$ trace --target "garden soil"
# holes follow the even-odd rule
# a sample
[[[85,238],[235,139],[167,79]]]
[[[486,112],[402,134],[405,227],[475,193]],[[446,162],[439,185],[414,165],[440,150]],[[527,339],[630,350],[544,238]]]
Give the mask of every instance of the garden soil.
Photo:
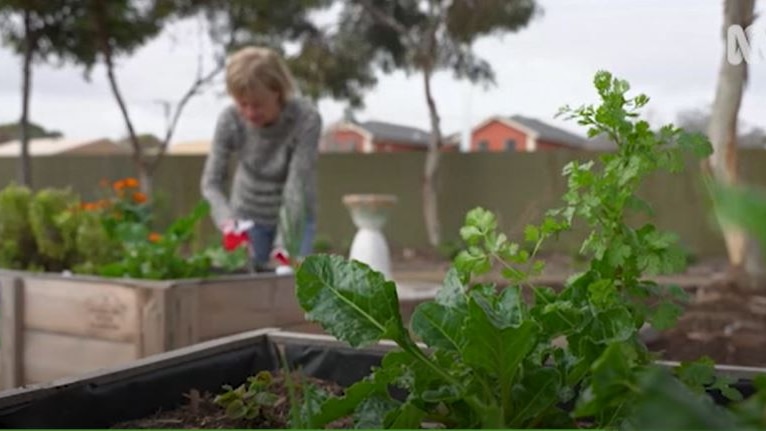
[[[272,384],[269,389],[270,393],[277,395],[278,399],[273,406],[263,408],[260,414],[253,419],[232,419],[227,416],[224,408],[214,402],[215,394],[206,393],[202,394],[196,391],[186,394],[187,403],[176,409],[161,411],[149,417],[117,424],[112,429],[289,429],[290,410],[289,392],[285,383],[284,375],[280,372],[275,374]],[[310,378],[293,373],[293,382],[299,384],[308,382],[331,394],[342,395],[343,389],[337,384],[318,379]],[[353,424],[348,421],[339,421],[329,425],[328,428],[353,428]],[[301,393],[299,386],[295,392]]]

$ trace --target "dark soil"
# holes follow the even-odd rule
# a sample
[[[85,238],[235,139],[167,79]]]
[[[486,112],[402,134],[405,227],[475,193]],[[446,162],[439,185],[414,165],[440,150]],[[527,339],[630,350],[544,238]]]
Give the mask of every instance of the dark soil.
[[[204,393],[194,390],[184,396],[188,401],[178,409],[164,411],[160,411],[149,417],[117,424],[112,429],[247,429],[256,428],[285,429],[289,428],[290,408],[289,394],[283,373],[274,373],[272,384],[268,387],[268,392],[277,395],[278,399],[273,406],[263,407],[259,415],[252,419],[235,419],[227,416],[224,407],[217,405],[214,401],[216,394]],[[292,378],[300,401],[301,387],[308,382],[330,394],[341,395],[343,391],[341,387],[333,383],[308,377],[294,373]],[[352,424],[343,422],[329,424],[328,428],[352,428]]]
[[[716,280],[693,291],[692,300],[676,327],[661,334],[657,341],[648,344],[651,349],[662,353],[662,359],[677,361],[693,360],[703,356],[709,356],[718,364],[766,367],[766,290],[743,289],[733,282],[724,280]]]

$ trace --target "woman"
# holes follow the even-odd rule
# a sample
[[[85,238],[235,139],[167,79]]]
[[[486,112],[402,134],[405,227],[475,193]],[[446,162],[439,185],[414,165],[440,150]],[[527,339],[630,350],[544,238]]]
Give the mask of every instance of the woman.
[[[229,56],[226,69],[226,90],[235,103],[223,110],[218,119],[211,148],[205,163],[201,183],[202,196],[210,203],[214,222],[225,234],[235,230],[238,221],[249,220],[255,224],[248,230],[256,269],[265,269],[275,242],[299,244],[301,257],[310,254],[315,230],[316,198],[316,163],[322,120],[315,107],[308,101],[297,96],[293,77],[281,57],[269,48],[247,47]],[[236,156],[236,169],[232,184],[230,200],[225,193],[231,156]]]

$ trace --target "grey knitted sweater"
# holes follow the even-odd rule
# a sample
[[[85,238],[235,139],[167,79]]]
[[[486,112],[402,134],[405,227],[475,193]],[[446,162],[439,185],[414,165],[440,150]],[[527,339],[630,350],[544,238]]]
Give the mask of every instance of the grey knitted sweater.
[[[278,225],[281,210],[291,217],[291,223],[304,215],[314,217],[316,210],[316,164],[319,138],[322,125],[321,118],[313,104],[305,99],[296,98],[288,101],[275,124],[262,128],[255,126],[240,116],[235,106],[227,107],[218,118],[211,149],[204,166],[201,182],[201,193],[210,204],[213,219],[218,227],[227,219],[249,219],[261,224]],[[231,199],[227,198],[225,190],[228,182],[228,173],[232,157],[235,158],[236,169],[231,186]]]

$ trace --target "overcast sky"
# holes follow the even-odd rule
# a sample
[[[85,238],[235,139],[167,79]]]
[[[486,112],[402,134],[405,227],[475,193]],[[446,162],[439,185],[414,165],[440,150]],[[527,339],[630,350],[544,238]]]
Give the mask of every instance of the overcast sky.
[[[594,101],[592,78],[597,69],[606,69],[630,81],[634,88],[650,95],[649,118],[654,122],[674,121],[678,112],[685,109],[706,108],[712,101],[723,50],[721,30],[723,0],[540,0],[545,12],[521,32],[500,38],[487,38],[477,43],[475,51],[494,65],[498,85],[487,90],[456,81],[447,73],[437,75],[433,85],[445,132],[452,133],[489,116],[518,114],[535,117],[583,133],[575,124],[552,119],[560,105]],[[118,61],[117,75],[136,128],[141,133],[163,134],[165,123],[162,109],[155,100],[178,100],[194,78],[201,41],[197,34],[197,22],[192,20],[168,27],[162,35],[132,56]],[[79,68],[39,66],[34,69],[31,118],[46,127],[62,131],[68,138],[119,137],[125,136],[125,128],[101,67],[94,69],[91,82],[86,82]],[[419,77],[396,74],[380,77],[379,85],[366,95],[366,108],[357,114],[359,119],[388,121],[428,129],[428,114]],[[228,103],[220,87],[192,100],[184,112],[176,132],[176,141],[210,138],[218,112]],[[20,115],[20,60],[4,47],[0,52],[0,123],[16,121]],[[742,106],[741,117],[746,123],[766,128],[766,61],[751,66],[749,83]],[[324,100],[319,105],[326,125],[339,120],[345,106],[341,103]],[[766,12],[766,0],[756,2],[761,13]],[[756,23],[766,32],[766,21]]]

